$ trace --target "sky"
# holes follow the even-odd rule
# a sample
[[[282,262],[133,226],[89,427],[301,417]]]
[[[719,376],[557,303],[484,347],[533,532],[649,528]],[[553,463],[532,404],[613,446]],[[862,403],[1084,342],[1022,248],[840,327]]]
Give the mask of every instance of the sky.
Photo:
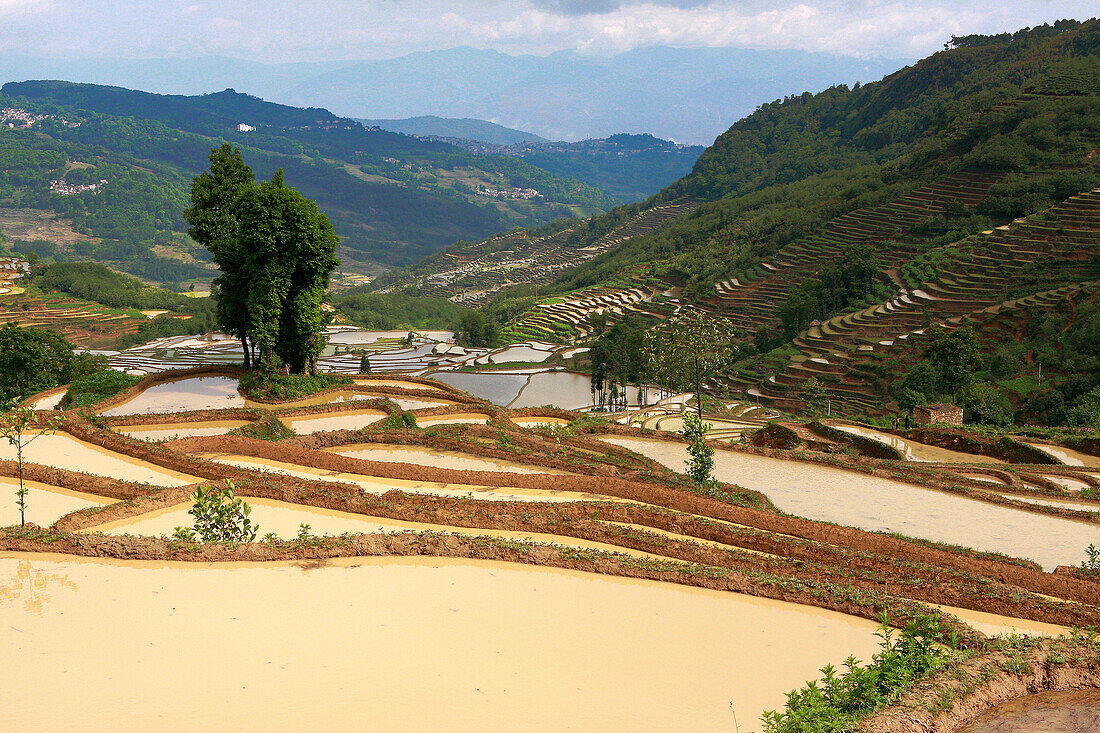
[[[1002,32],[1069,17],[1081,20],[1099,14],[1095,0],[652,0],[324,0],[216,0],[193,2],[114,0],[0,0],[0,46],[5,52],[40,56],[134,58],[189,58],[216,55],[262,62],[362,60],[392,58],[412,52],[467,46],[517,54],[545,55],[565,49],[603,55],[653,45],[686,47],[705,46],[822,51],[862,57],[920,58],[937,50],[953,35]]]

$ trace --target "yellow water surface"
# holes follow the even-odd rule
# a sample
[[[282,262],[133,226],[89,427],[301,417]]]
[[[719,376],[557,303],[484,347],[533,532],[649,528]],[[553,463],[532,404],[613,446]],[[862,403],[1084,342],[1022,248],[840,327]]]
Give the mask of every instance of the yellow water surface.
[[[360,558],[339,562],[217,565],[94,560],[24,554],[0,554],[0,676],[8,701],[4,725],[12,730],[385,730],[470,732],[515,731],[732,731],[735,711],[741,730],[758,729],[761,711],[783,706],[786,692],[852,655],[865,660],[878,648],[874,622],[794,604],[656,582],[494,562],[427,558]]]

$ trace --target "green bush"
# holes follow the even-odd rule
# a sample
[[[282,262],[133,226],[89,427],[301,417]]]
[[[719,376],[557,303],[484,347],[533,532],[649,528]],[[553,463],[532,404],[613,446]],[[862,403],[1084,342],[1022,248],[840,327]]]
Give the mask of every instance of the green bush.
[[[129,374],[111,369],[105,369],[73,380],[68,390],[59,404],[60,409],[89,406],[128,390],[142,380],[141,376]]]
[[[333,374],[301,375],[270,374],[259,371],[253,371],[245,375],[240,381],[240,391],[248,398],[263,401],[276,401],[300,399],[331,388],[352,385],[354,380],[350,376]]]
[[[891,629],[884,622],[880,628],[881,648],[868,665],[862,666],[852,656],[845,662],[846,672],[838,675],[832,664],[822,669],[824,676],[820,683],[811,681],[804,688],[788,693],[788,701],[784,712],[765,712],[764,717],[766,733],[835,733],[852,729],[856,723],[892,701],[896,695],[909,689],[922,678],[944,667],[950,657],[950,650],[958,646],[957,639],[952,636],[945,639],[937,619],[929,616],[920,618],[908,624],[896,640]]]

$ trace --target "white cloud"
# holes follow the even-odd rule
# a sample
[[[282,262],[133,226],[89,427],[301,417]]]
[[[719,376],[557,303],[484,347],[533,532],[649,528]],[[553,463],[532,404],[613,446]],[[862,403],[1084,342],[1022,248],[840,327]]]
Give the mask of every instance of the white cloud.
[[[320,3],[297,0],[195,0],[182,6],[144,0],[0,0],[0,48],[15,53],[62,53],[128,57],[162,54],[197,56],[213,53],[263,60],[293,61],[386,58],[414,51],[468,45],[514,53],[544,54],[563,49],[579,49],[594,53],[620,51],[646,45],[731,46],[831,51],[848,54],[918,57],[936,50],[953,34],[1002,32],[1067,17],[1083,18],[1096,14],[1094,0],[1019,0],[992,4],[987,0],[499,0],[329,0]]]

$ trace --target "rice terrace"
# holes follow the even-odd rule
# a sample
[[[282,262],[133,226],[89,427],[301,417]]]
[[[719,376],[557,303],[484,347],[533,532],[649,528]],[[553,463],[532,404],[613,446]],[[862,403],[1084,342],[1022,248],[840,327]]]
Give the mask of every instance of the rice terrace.
[[[1100,726],[1100,20],[962,36],[876,80],[756,103],[704,150],[632,131],[563,142],[473,118],[346,116],[235,92],[161,94],[80,82],[10,81],[0,93],[0,668],[11,730],[754,731],[758,733],[1084,733]],[[344,88],[359,67],[318,63],[287,95]],[[284,82],[305,69],[271,64]],[[433,125],[414,134],[380,124]],[[577,15],[593,22],[622,8]],[[616,191],[649,190],[625,202]]]

